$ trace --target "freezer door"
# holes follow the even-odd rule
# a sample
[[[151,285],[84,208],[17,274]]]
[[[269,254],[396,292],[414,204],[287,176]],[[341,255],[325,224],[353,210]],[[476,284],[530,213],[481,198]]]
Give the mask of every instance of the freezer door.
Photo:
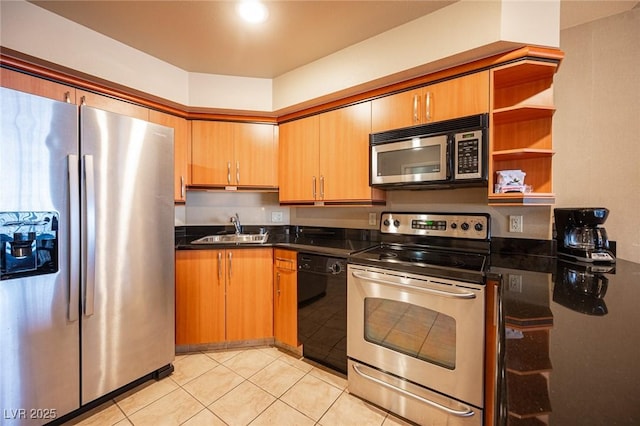
[[[81,305],[82,403],[86,403],[171,363],[174,357],[174,241],[173,164],[173,129],[90,107],[81,106],[81,180],[83,236],[82,287]]]
[[[79,240],[71,241],[75,232],[70,226],[70,202],[78,197],[78,186],[70,192],[69,172],[77,168],[78,140],[78,111],[76,106],[0,87],[1,112],[0,145],[1,172],[0,197],[0,227],[2,270],[0,284],[0,404],[3,424],[40,425],[78,408],[80,399],[78,296],[69,293],[79,282],[71,282],[70,265],[74,261],[70,253],[75,249],[75,260],[79,255]],[[71,183],[79,177],[72,173]],[[28,244],[20,246],[22,237]]]

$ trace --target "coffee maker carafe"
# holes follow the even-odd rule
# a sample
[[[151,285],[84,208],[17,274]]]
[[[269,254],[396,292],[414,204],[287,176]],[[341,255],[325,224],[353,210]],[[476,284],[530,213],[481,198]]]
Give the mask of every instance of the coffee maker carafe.
[[[598,262],[611,263],[615,262],[615,256],[611,250],[606,230],[602,225],[606,220],[609,210],[605,208],[555,208],[554,213],[557,248],[558,255],[575,260],[586,262]]]

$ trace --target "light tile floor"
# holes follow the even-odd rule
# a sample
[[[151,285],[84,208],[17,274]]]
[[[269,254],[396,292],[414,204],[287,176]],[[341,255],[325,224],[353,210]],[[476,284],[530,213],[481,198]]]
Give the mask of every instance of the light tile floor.
[[[66,425],[115,425],[119,426],[140,425],[185,425],[189,426],[252,425],[304,426],[308,425],[335,426],[343,425],[372,426],[409,425],[402,420],[349,394],[346,388],[347,382],[344,378],[274,348],[265,347],[178,355],[174,363],[175,371],[171,376],[159,381],[150,381],[67,423]]]

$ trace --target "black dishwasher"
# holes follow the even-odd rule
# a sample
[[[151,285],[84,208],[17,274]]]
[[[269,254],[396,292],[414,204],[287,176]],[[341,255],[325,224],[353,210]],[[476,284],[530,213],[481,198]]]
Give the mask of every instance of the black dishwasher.
[[[298,253],[297,259],[298,265],[297,285],[298,297],[298,338],[303,347],[303,356],[331,368],[346,374],[347,370],[346,336],[347,322],[347,292],[346,259],[316,254]]]

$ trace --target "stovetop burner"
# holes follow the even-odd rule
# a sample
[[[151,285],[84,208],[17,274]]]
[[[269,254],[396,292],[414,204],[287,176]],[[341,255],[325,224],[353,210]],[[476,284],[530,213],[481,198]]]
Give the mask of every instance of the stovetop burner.
[[[418,264],[437,266],[462,269],[474,271],[482,271],[484,270],[487,257],[481,254],[467,253],[459,253],[447,251],[440,251],[421,248],[383,244],[355,254],[351,257],[360,258],[367,258],[383,262]]]
[[[490,258],[489,217],[484,214],[466,214],[462,215],[446,213],[429,214],[423,213],[388,213],[382,213],[381,224],[382,244],[353,254],[349,258],[348,262],[390,269],[396,271],[427,275],[444,278],[458,279],[471,282],[483,282]]]

